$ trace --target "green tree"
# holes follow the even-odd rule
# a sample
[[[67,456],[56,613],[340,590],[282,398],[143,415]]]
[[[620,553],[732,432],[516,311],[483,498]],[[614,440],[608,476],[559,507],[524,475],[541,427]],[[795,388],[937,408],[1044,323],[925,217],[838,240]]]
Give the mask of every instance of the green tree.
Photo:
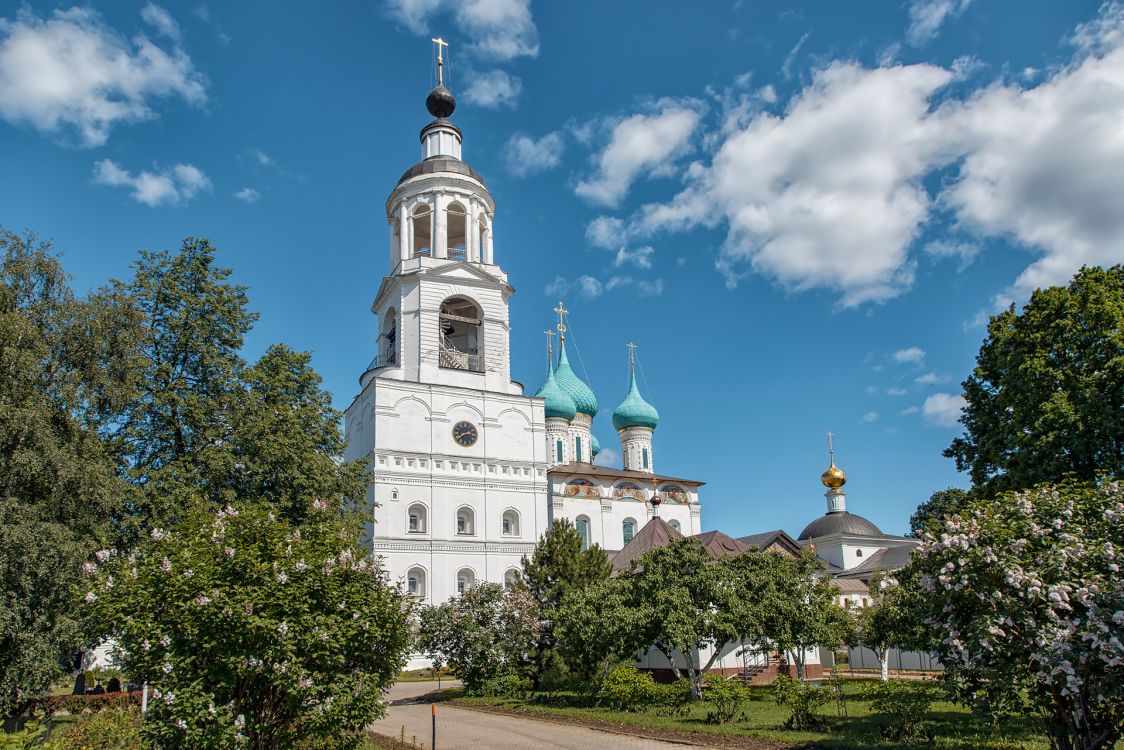
[[[383,571],[358,544],[358,517],[316,498],[299,527],[274,512],[270,503],[217,510],[201,505],[184,513],[184,521],[166,531],[157,528],[127,555],[103,549],[85,570],[91,576],[84,598],[96,631],[112,635],[119,643],[125,673],[155,686],[142,730],[149,745],[164,748],[287,748],[308,741],[330,742],[332,747],[358,747],[358,732],[386,711],[381,693],[394,682],[410,648],[409,602],[396,586],[386,583]]]
[[[832,648],[839,645],[850,623],[845,612],[836,602],[839,591],[827,575],[822,562],[812,553],[806,551],[798,557],[792,558],[777,554],[773,555],[774,561],[761,571],[765,577],[760,602],[757,640],[770,643],[791,659],[796,667],[798,681],[804,682],[807,651],[820,646]]]
[[[1081,481],[1094,481],[1099,475],[1124,475],[1124,265],[1107,268],[1084,267],[1075,276],[1068,287],[1052,287],[1035,291],[1020,314],[1014,306],[990,319],[987,336],[978,353],[976,367],[963,385],[967,404],[961,421],[965,427],[964,435],[953,440],[945,455],[955,459],[958,470],[969,472],[974,486],[990,497],[1001,491],[1028,488],[1044,482],[1060,482],[1069,475]]]
[[[111,292],[96,292],[83,301],[74,297],[60,263],[49,247],[30,234],[20,236],[0,229],[0,524],[0,716],[15,713],[59,677],[81,643],[78,628],[76,586],[81,563],[93,550],[112,541],[111,520],[120,517],[122,487],[114,475],[114,464],[98,435],[110,414],[116,413],[129,394],[129,350],[135,327],[129,310],[117,304]]]
[[[478,692],[489,679],[515,674],[528,663],[540,626],[535,602],[527,591],[517,588],[507,591],[499,584],[481,583],[471,587],[461,595],[436,606],[421,608],[418,619],[418,644],[420,650],[438,662],[448,665],[462,680],[469,690]]]
[[[960,488],[950,487],[946,489],[934,492],[927,501],[920,504],[910,519],[910,536],[918,537],[927,529],[931,530],[939,527],[943,523],[945,518],[960,512],[968,503],[970,499],[970,493]]]
[[[879,573],[870,581],[871,606],[850,610],[855,618],[855,625],[852,642],[870,649],[879,661],[881,681],[889,680],[889,651],[895,647],[906,649],[928,650],[932,645],[916,615],[920,607],[915,590],[900,585],[892,575]]]
[[[553,626],[559,654],[569,670],[588,681],[607,676],[610,670],[621,660],[635,660],[649,644],[642,643],[637,639],[638,617],[631,605],[632,599],[628,580],[618,578],[599,581],[582,588],[572,589],[565,594],[561,603],[554,611]]]
[[[1064,750],[1096,750],[1113,747],[1124,731],[1124,579],[1119,572],[1124,559],[1124,483],[1108,480],[1099,486],[1051,485],[977,501],[962,514],[953,517],[939,537],[926,532],[909,565],[897,577],[916,592],[917,618],[928,626],[948,684],[962,700],[992,714],[1003,708],[1029,708],[1043,715],[1053,746]]]
[[[570,593],[608,579],[612,569],[606,554],[597,544],[583,551],[581,538],[573,524],[567,519],[559,519],[540,538],[531,556],[523,556],[520,586],[527,590],[536,603],[540,626],[534,650],[533,687],[539,689],[544,671],[549,668],[557,651],[557,638],[554,625],[558,618],[558,611],[564,598]]]

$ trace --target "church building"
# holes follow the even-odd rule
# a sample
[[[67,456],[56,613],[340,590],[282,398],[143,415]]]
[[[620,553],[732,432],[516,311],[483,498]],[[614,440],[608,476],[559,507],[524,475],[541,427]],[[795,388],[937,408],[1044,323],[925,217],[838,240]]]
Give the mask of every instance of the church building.
[[[462,132],[450,119],[457,101],[441,81],[439,56],[439,82],[425,102],[432,119],[420,132],[421,160],[406,170],[387,198],[388,268],[370,309],[377,317],[375,355],[360,378],[360,391],[344,413],[348,460],[367,459],[373,477],[368,493],[367,536],[373,552],[381,558],[390,578],[425,603],[439,603],[482,581],[511,585],[522,561],[552,522],[563,517],[573,521],[586,545],[597,544],[610,551],[619,550],[657,513],[686,535],[700,532],[699,488],[703,483],[656,474],[652,441],[659,417],[637,389],[634,356],[624,399],[612,417],[624,458],[622,470],[593,465],[600,446],[590,427],[598,409],[597,397],[569,365],[565,335],[566,309],[558,307],[559,358],[550,357],[544,386],[532,397],[511,376],[509,300],[514,291],[498,261],[493,239],[496,203],[482,177],[462,159]]]

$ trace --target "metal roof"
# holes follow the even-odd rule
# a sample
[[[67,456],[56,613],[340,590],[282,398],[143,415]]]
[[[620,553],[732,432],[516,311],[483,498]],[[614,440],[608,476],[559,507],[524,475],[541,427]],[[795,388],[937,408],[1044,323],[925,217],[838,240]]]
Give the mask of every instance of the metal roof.
[[[423,175],[441,173],[455,173],[470,177],[484,185],[484,181],[480,174],[462,160],[441,156],[426,159],[411,166],[402,176],[396,185],[400,185],[411,178]]]
[[[843,511],[844,512],[829,513],[814,520],[808,524],[798,537],[798,541],[802,541],[821,537],[837,533],[856,536],[883,536],[882,532],[875,524],[861,516]]]

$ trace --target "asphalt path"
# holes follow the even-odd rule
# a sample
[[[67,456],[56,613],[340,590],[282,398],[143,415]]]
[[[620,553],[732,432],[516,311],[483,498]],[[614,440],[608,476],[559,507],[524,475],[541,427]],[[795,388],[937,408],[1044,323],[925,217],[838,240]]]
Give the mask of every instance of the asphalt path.
[[[642,749],[669,749],[684,750],[684,745],[600,731],[578,726],[481,712],[458,708],[438,703],[437,708],[437,726],[436,749],[441,750],[523,750],[527,748],[569,750],[600,750],[606,748],[625,750]],[[416,703],[416,698],[437,688],[437,682],[403,682],[392,687],[388,695],[391,704],[386,718],[374,723],[370,728],[383,735],[397,737],[404,727],[407,742],[413,738],[421,747],[430,748],[431,736],[431,703]]]

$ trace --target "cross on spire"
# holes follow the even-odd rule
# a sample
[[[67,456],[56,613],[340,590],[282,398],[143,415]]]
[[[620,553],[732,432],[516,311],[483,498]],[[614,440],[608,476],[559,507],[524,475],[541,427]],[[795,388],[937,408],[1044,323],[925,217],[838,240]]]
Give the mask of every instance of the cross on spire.
[[[431,40],[436,45],[437,51],[438,79],[438,84],[439,86],[443,85],[443,48],[448,47],[448,43],[444,41],[440,36]]]
[[[548,348],[548,366],[553,367],[553,339],[555,332],[549,329],[543,332],[547,336]]]
[[[630,367],[630,372],[633,372],[635,369],[635,351],[637,346],[634,342],[630,342],[625,346],[629,349]]]
[[[826,433],[827,435],[829,447],[829,453],[831,464],[834,465],[834,461],[833,442],[834,433],[830,431]]]
[[[562,301],[559,301],[558,306],[552,310],[558,315],[558,321],[557,328],[560,337],[560,341],[564,343],[566,328],[564,321],[564,316],[570,312],[565,309]]]

